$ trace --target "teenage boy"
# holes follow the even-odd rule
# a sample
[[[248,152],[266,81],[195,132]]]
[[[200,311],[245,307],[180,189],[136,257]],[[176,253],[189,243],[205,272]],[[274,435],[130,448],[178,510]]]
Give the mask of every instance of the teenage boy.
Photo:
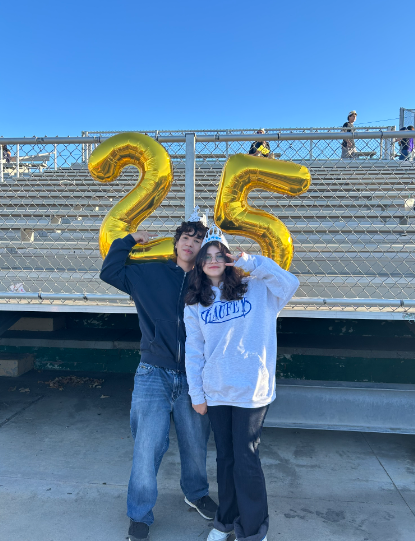
[[[135,244],[149,242],[149,236],[144,230],[113,241],[102,268],[99,278],[131,296],[136,305],[141,333],[141,359],[135,375],[130,416],[131,429],[134,440],[133,464],[128,488],[127,513],[130,519],[129,536],[130,541],[149,540],[149,527],[154,521],[153,510],[157,497],[157,473],[163,456],[169,445],[170,418],[173,417],[177,434],[181,463],[181,478],[180,483],[187,504],[196,509],[204,519],[213,520],[218,505],[208,496],[208,485],[206,469],[207,444],[210,432],[210,425],[207,416],[198,415],[192,407],[185,370],[185,356],[184,297],[187,291],[188,277],[193,267],[207,229],[195,211],[189,221],[181,223],[174,236],[176,261],[170,260],[166,263],[154,262],[136,265],[125,265],[129,254]]]

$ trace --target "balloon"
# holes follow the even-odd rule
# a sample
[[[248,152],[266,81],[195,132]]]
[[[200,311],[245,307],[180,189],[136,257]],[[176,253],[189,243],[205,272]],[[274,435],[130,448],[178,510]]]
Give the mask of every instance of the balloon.
[[[169,155],[162,145],[147,135],[131,132],[125,132],[111,137],[98,146],[92,153],[89,159],[88,167],[91,175],[94,179],[104,183],[111,182],[117,178],[125,166],[132,165],[136,166],[141,174],[137,185],[120,201],[111,209],[105,217],[100,228],[99,239],[100,254],[105,258],[113,241],[137,230],[137,226],[143,221],[159,206],[170,190],[173,179],[172,165]],[[165,237],[156,239],[146,244],[139,244],[135,245],[129,255],[130,262],[138,263],[155,260],[165,260],[175,257],[173,239]]]
[[[310,171],[304,166],[289,162],[278,160],[271,160],[243,154],[237,154],[228,159],[223,170],[215,203],[214,218],[215,222],[224,232],[249,238],[255,241],[260,245],[263,255],[273,259],[283,268],[288,270],[292,261],[294,249],[290,232],[281,220],[262,210],[250,207],[247,202],[248,195],[254,189],[261,189],[295,197],[307,191],[311,183]]]

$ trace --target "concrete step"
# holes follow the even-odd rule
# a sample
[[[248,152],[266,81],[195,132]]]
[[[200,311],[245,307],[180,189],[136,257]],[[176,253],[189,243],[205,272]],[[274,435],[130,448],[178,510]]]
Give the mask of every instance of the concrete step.
[[[34,356],[31,354],[7,353],[0,353],[0,377],[17,377],[33,369],[34,361]]]

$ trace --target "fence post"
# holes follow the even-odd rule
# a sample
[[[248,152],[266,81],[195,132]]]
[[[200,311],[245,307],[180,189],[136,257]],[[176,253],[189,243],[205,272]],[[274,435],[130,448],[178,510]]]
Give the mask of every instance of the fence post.
[[[393,139],[389,139],[389,138],[385,140],[385,160],[393,160],[395,157],[395,140]],[[396,126],[388,126],[387,131],[396,131]]]
[[[90,152],[89,144],[86,144],[85,147],[85,153],[86,163],[88,164]],[[87,137],[89,136],[88,132],[83,132],[85,133],[85,137]]]
[[[85,145],[83,144],[81,145],[82,149],[82,163],[85,163]],[[85,133],[83,130],[81,135],[83,138]]]
[[[396,154],[395,153],[395,139],[392,139],[391,142],[391,159],[395,159]],[[396,131],[396,126],[391,126],[391,130],[389,131]]]
[[[20,174],[19,172],[20,160],[20,145],[18,144],[16,144],[16,178],[19,178]]]
[[[313,140],[310,139],[309,146],[310,146],[309,153],[309,159],[312,160],[313,158]]]
[[[3,164],[3,145],[0,145],[0,182],[4,182]]]
[[[385,158],[383,159],[388,160],[392,159],[391,158],[392,140],[388,138],[388,139],[385,140],[385,152],[384,154]],[[387,131],[391,131],[391,127],[389,125],[387,128]]]
[[[195,133],[185,133],[186,143],[185,172],[185,220],[191,215],[195,205]]]
[[[54,169],[56,172],[57,168],[57,146],[55,143],[54,148]]]

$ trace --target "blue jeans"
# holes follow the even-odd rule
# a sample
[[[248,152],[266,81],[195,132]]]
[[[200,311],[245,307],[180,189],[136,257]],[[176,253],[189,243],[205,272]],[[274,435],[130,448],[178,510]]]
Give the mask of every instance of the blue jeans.
[[[203,416],[193,410],[188,392],[188,385],[185,373],[157,367],[141,362],[136,370],[130,417],[131,430],[134,442],[133,464],[128,488],[127,507],[127,514],[132,520],[150,525],[154,522],[153,508],[158,494],[156,477],[162,458],[169,446],[169,438],[170,420],[172,415],[175,424],[181,461],[181,476],[180,485],[188,501],[195,501],[208,494],[208,485],[206,469],[207,444],[210,433],[210,423],[207,415]]]

